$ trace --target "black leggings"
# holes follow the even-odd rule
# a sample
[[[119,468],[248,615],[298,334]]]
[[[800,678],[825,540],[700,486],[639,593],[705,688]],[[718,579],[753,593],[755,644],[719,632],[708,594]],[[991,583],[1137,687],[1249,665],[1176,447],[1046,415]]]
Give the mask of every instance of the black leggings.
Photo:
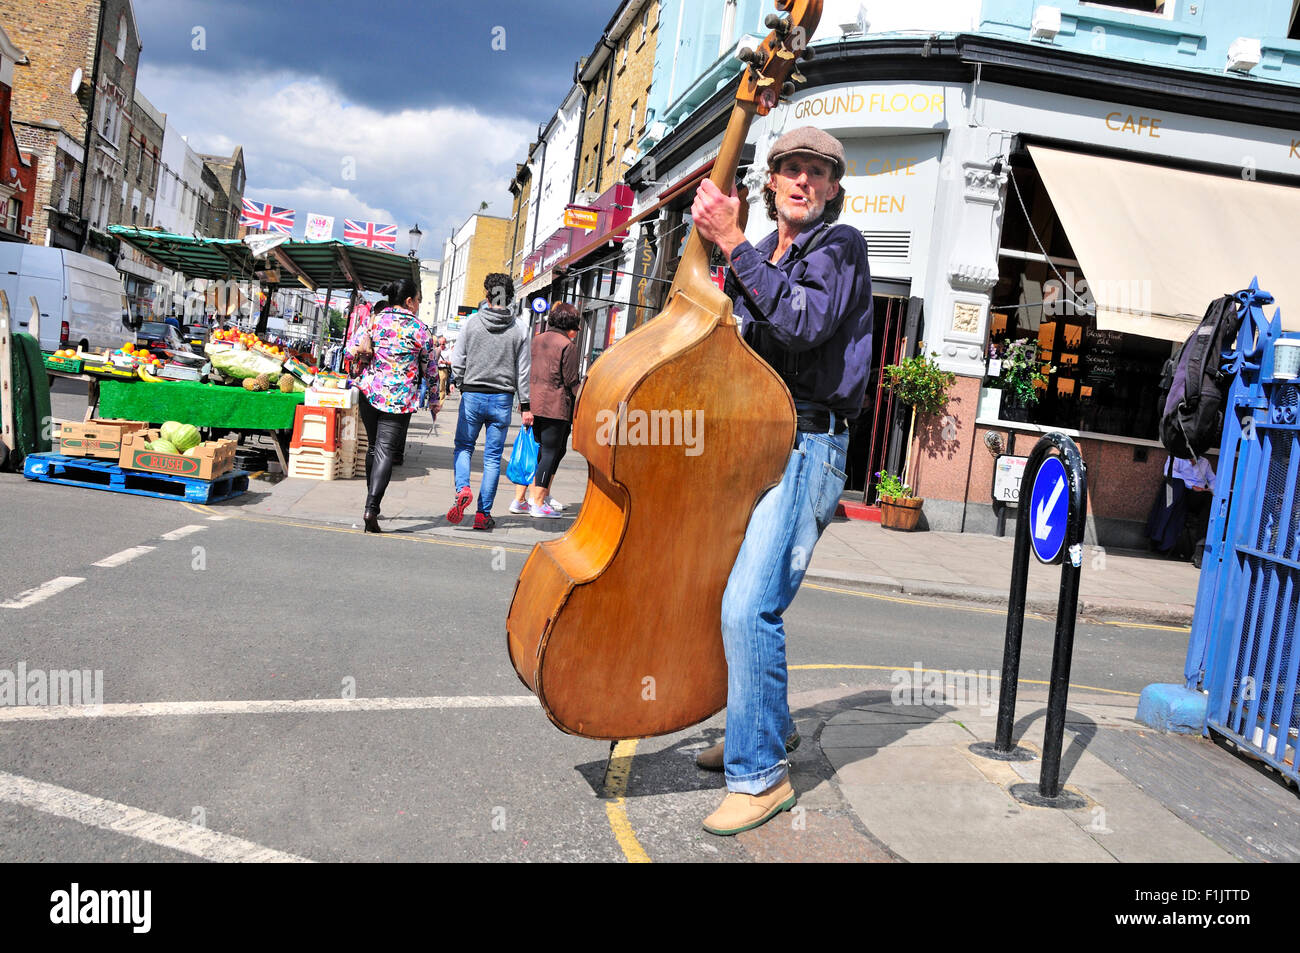
[[[566,446],[572,423],[568,420],[534,416],[533,430],[535,438],[539,446],[538,460],[533,485],[549,490],[550,485],[566,452]]]
[[[365,512],[378,511],[391,477],[395,456],[402,452],[411,414],[396,414],[378,410],[371,405],[362,393],[359,397],[359,410],[368,441],[368,449],[366,461],[367,493]]]

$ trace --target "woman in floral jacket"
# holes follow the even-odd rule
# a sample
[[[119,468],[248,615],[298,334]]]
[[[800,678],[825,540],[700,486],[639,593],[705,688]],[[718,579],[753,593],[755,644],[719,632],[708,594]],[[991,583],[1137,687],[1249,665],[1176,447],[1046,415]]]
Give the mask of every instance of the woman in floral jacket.
[[[431,345],[431,332],[417,317],[421,301],[420,286],[413,278],[405,278],[394,282],[383,290],[390,306],[359,326],[348,344],[348,354],[365,365],[358,378],[360,393],[360,414],[369,444],[366,463],[367,493],[363,517],[365,532],[382,533],[378,523],[381,502],[390,480],[394,462],[401,454],[411,414],[417,409],[422,362],[427,360]]]

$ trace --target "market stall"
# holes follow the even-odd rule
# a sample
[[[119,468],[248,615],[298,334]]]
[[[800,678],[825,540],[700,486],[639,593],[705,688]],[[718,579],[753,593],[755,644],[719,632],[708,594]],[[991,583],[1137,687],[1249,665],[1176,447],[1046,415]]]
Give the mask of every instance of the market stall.
[[[235,451],[250,435],[268,435],[283,473],[320,479],[348,478],[364,468],[365,442],[358,425],[357,392],[349,379],[294,359],[293,354],[248,331],[214,331],[200,360],[179,350],[149,349],[127,340],[116,351],[67,349],[40,356],[49,375],[88,381],[89,405],[85,421],[63,427],[56,452],[30,455],[24,472],[30,479],[179,499],[216,501],[245,491],[248,475],[239,469]],[[199,239],[152,230],[114,226],[110,230],[122,241],[191,280],[263,282],[271,291],[283,280],[326,292],[326,310],[334,288],[349,288],[353,306],[364,290],[378,290],[397,278],[418,277],[418,264],[408,257],[335,243],[292,242],[281,236],[254,235],[245,240]]]

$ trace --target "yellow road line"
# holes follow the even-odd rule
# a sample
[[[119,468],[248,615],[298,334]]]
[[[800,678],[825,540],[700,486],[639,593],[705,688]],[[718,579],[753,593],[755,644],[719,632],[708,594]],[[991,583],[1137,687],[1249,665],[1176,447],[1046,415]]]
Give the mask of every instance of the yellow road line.
[[[625,810],[625,797],[633,759],[637,746],[636,740],[618,742],[614,749],[606,775],[605,789],[608,800],[605,806],[608,821],[618,843],[629,863],[651,863],[650,858],[636,839]]]
[[[954,611],[972,612],[1005,616],[1007,610],[1000,608],[988,608],[943,602],[926,601],[805,582],[801,588],[808,588],[900,604],[947,609]],[[1084,624],[1095,624],[1190,633],[1190,627],[1102,620],[1089,620]],[[1053,618],[1026,611],[1025,618],[1053,622]]]
[[[809,664],[788,665],[788,670],[856,670],[899,671],[919,671],[915,666],[893,666],[858,664],[828,664],[813,663]],[[1072,683],[1068,683],[1070,688],[1134,697],[1140,697],[1138,693]],[[969,671],[920,668],[922,673],[959,674],[970,676]],[[1032,685],[1050,685],[1049,681],[1018,679],[1017,684]],[[1000,677],[976,672],[977,677],[987,678],[992,681],[1000,681]]]
[[[327,532],[354,535],[365,535],[362,530],[345,527],[328,526],[318,523],[294,520],[282,517],[256,516],[229,511],[224,509],[219,511],[204,505],[188,503],[182,503],[189,509],[207,515],[221,515],[242,521],[285,526]],[[413,533],[385,532],[375,538],[406,542],[493,551],[498,549],[508,552],[524,554],[531,552],[531,548],[525,549],[504,545],[461,542],[419,535]]]

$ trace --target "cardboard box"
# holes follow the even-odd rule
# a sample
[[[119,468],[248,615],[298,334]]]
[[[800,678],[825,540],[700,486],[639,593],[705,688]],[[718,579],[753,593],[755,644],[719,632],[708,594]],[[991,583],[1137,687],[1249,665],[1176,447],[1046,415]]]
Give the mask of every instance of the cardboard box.
[[[235,440],[225,439],[200,443],[192,456],[155,452],[144,449],[146,444],[161,437],[160,430],[134,431],[125,437],[118,463],[124,469],[204,480],[213,480],[233,470],[237,444]]]
[[[148,425],[144,422],[108,419],[94,419],[84,422],[67,422],[62,425],[60,436],[60,452],[71,457],[88,457],[115,460],[120,458],[123,442],[126,435],[132,432],[142,430]]]
[[[283,363],[283,369],[295,377],[305,386],[309,386],[313,383],[315,376],[307,365],[305,365],[293,358],[286,358]]]
[[[306,392],[304,400],[306,407],[329,407],[345,409],[357,406],[358,402],[359,391],[354,388],[338,389],[332,388],[320,389],[313,387],[309,387]]]

